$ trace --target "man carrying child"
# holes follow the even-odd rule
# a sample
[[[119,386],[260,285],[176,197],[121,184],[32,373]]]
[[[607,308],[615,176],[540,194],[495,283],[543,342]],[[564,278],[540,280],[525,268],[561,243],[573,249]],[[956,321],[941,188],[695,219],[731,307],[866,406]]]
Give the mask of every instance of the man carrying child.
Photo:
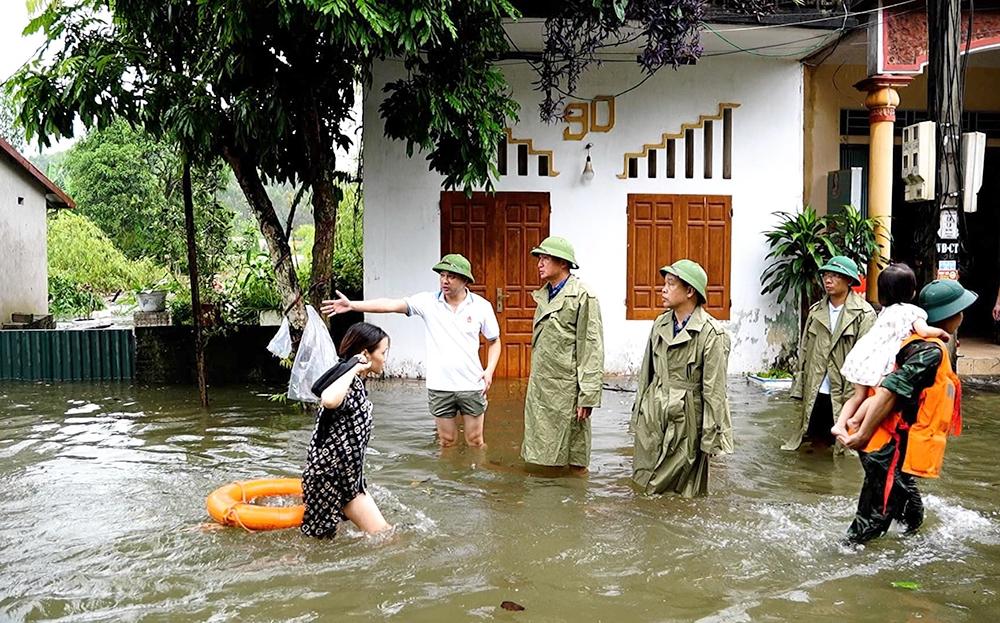
[[[913,476],[935,478],[940,474],[947,435],[960,433],[961,386],[945,343],[937,338],[926,338],[913,331],[902,343],[895,358],[894,371],[885,377],[860,409],[863,416],[858,428],[838,433],[838,440],[847,447],[858,450],[865,476],[855,517],[848,530],[847,541],[854,543],[864,543],[885,533],[894,519],[903,522],[908,533],[915,531],[923,521],[923,504]],[[978,295],[965,289],[956,281],[933,281],[921,290],[918,301],[927,314],[927,322],[949,334],[955,334],[963,320],[963,312],[976,301]]]

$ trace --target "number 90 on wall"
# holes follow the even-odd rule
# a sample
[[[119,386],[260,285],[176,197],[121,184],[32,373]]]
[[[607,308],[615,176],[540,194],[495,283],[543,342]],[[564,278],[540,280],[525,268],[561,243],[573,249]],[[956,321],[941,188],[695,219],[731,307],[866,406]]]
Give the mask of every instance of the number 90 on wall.
[[[615,101],[613,96],[599,95],[586,102],[574,102],[564,105],[562,120],[569,126],[563,129],[563,140],[582,140],[590,131],[604,133],[608,132],[615,126]]]

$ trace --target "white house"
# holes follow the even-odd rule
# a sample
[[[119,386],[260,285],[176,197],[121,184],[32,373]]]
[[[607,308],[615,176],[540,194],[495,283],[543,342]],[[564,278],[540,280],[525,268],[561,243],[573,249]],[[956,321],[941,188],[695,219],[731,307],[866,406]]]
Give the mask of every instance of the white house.
[[[598,292],[605,330],[605,370],[610,374],[635,372],[653,319],[660,311],[658,267],[687,256],[703,263],[709,274],[709,311],[725,321],[733,339],[730,373],[758,370],[793,348],[797,337],[797,311],[760,292],[767,250],[762,232],[775,222],[774,211],[797,212],[803,205],[803,67],[798,59],[815,50],[826,31],[783,26],[760,29],[719,25],[702,36],[706,54],[694,65],[662,70],[647,80],[633,62],[608,62],[587,72],[566,115],[568,121],[547,125],[537,119],[541,94],[531,88],[536,75],[527,62],[503,61],[503,68],[522,112],[497,155],[502,173],[493,195],[442,192],[440,176],[428,172],[423,157],[407,158],[402,144],[385,139],[378,113],[384,83],[404,75],[400,62],[387,61],[378,66],[365,105],[365,297],[399,296],[438,287],[431,267],[444,252],[461,252],[470,256],[477,280],[476,290],[496,305],[505,343],[499,376],[526,376],[529,361],[532,312],[530,292],[540,286],[530,248],[547,235],[562,235],[574,243],[580,268],[577,274]],[[393,338],[390,374],[421,375],[424,356],[423,329],[411,319],[395,316],[376,319]],[[521,50],[540,49],[540,24],[511,24],[508,31]],[[583,178],[588,143],[592,145],[593,179]]]
[[[0,137],[0,251],[0,322],[10,323],[12,313],[46,314],[48,309],[47,233],[46,219],[47,209],[76,207],[73,201],[4,139]]]

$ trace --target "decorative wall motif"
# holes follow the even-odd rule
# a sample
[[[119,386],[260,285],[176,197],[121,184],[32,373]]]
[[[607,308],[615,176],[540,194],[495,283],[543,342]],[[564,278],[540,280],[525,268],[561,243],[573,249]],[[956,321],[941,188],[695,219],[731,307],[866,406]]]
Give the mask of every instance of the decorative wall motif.
[[[524,176],[529,175],[529,157],[536,157],[535,171],[538,177],[555,177],[560,174],[554,169],[553,151],[536,149],[531,138],[523,139],[513,137],[511,128],[505,128],[505,138],[498,143],[497,167],[501,176],[513,175]],[[516,147],[515,173],[508,173],[508,148],[511,144]]]
[[[923,66],[928,63],[928,49],[927,16],[924,10],[914,11],[912,7],[901,7],[882,8],[882,18],[879,36],[879,53],[877,73],[921,73]],[[1000,46],[1000,11],[993,9],[981,9],[977,8],[974,13],[972,41],[968,43],[968,11],[963,11],[959,21],[961,29],[959,49],[963,54],[968,44],[972,51]]]
[[[659,176],[659,167],[658,162],[661,155],[665,160],[665,178],[677,178],[677,141],[683,141],[685,178],[693,178],[695,174],[696,154],[696,130],[701,132],[701,155],[703,178],[713,178],[715,174],[715,121],[722,121],[722,154],[721,159],[722,179],[731,179],[733,110],[739,107],[740,103],[720,103],[716,114],[700,115],[696,122],[683,124],[679,132],[662,134],[658,143],[644,144],[640,152],[626,152],[623,157],[623,171],[616,177],[620,179],[639,178],[640,160],[645,160],[646,170],[644,177],[654,178]]]

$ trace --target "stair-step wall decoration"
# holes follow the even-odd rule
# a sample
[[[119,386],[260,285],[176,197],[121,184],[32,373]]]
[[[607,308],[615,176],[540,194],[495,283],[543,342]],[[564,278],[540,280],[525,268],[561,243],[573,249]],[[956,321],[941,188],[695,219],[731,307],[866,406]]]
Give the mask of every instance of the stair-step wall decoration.
[[[541,150],[535,148],[532,139],[523,139],[514,137],[510,128],[505,128],[505,137],[498,143],[497,166],[500,176],[516,175],[521,176],[528,176],[532,170],[539,177],[554,177],[560,174],[554,169],[553,150]],[[512,145],[516,148],[512,172],[508,162],[510,153],[508,148]],[[535,166],[531,168],[530,163],[531,156],[535,158]]]
[[[665,177],[674,178],[681,176],[690,179],[695,177],[695,170],[700,165],[702,178],[710,179],[721,175],[721,179],[732,179],[732,143],[733,111],[741,104],[728,102],[719,104],[717,114],[700,115],[696,122],[683,124],[679,132],[662,134],[658,143],[644,144],[641,151],[625,153],[623,157],[623,171],[616,177],[623,179],[644,177],[649,178]],[[721,166],[716,166],[716,133],[721,131],[722,140]],[[678,162],[682,159],[684,171],[679,171]],[[696,149],[700,145],[701,154],[696,154]],[[661,159],[665,162],[662,168],[659,163]],[[716,121],[721,121],[721,128],[717,126]]]

